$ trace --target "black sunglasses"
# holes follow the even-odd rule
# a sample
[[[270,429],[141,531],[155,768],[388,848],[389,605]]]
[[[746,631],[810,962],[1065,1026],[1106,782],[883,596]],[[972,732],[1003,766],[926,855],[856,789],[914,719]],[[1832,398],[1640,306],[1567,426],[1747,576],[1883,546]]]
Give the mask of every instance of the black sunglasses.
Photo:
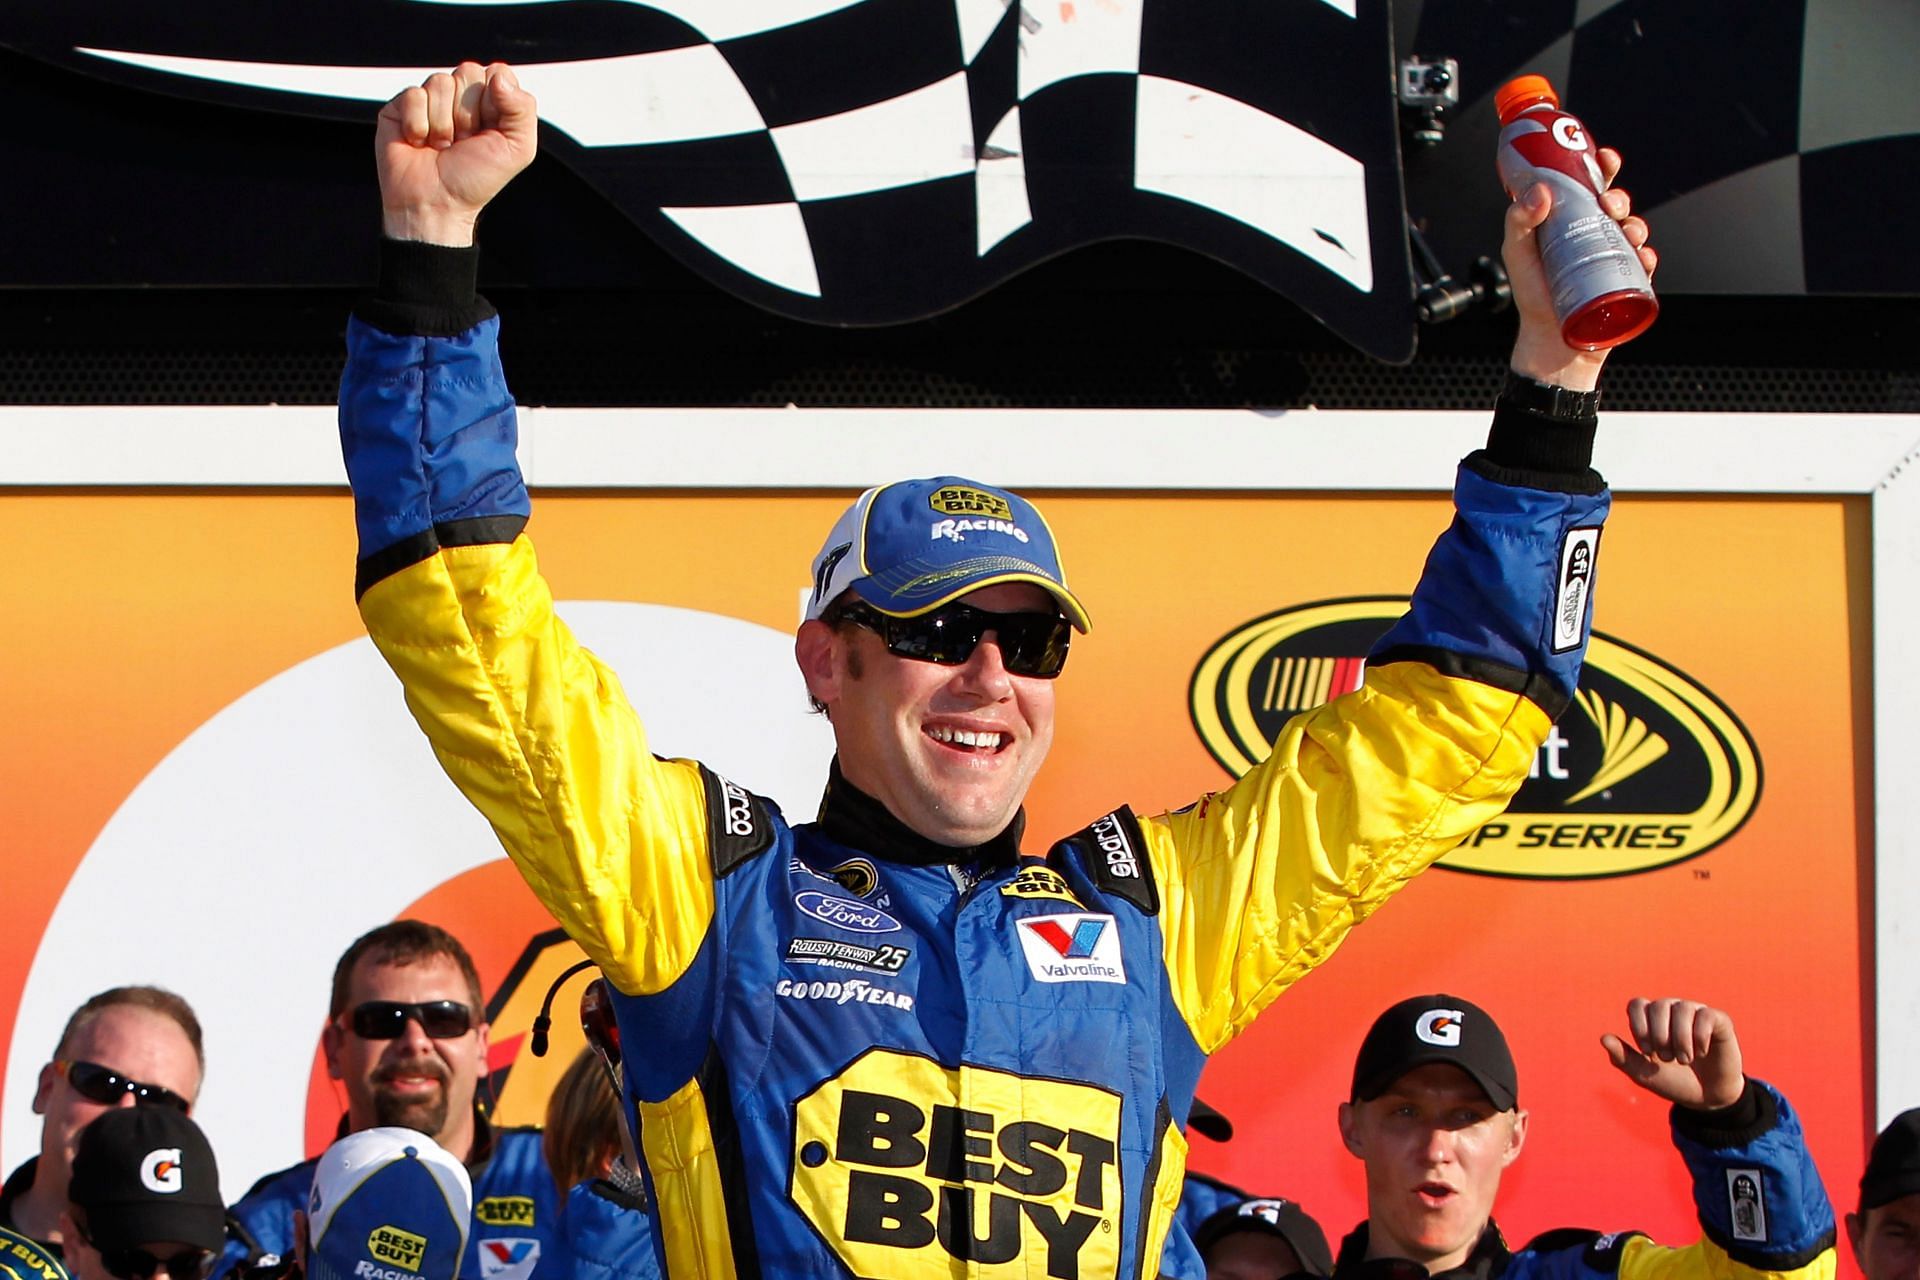
[[[89,1245],[98,1251],[104,1270],[120,1280],[145,1280],[161,1270],[172,1280],[205,1280],[211,1273],[219,1255],[211,1250],[191,1249],[170,1256],[160,1257],[138,1248],[100,1249],[83,1227],[79,1232]]]
[[[117,1105],[126,1095],[132,1095],[137,1105],[167,1106],[184,1113],[191,1110],[191,1101],[164,1087],[134,1080],[97,1063],[78,1060],[55,1060],[53,1066],[80,1095],[95,1103],[108,1106]]]
[[[466,1034],[473,1026],[472,1012],[467,1005],[449,999],[425,1002],[367,1001],[351,1010],[350,1025],[355,1035],[368,1040],[391,1040],[403,1034],[408,1019],[418,1021],[426,1035],[436,1040],[457,1038]]]
[[[1059,615],[1037,612],[988,612],[958,602],[912,617],[889,616],[855,598],[829,609],[823,620],[829,623],[850,622],[880,635],[889,651],[897,656],[944,665],[964,665],[987,633],[993,632],[1006,670],[1011,674],[1052,679],[1061,673],[1067,657],[1072,631],[1071,624]]]

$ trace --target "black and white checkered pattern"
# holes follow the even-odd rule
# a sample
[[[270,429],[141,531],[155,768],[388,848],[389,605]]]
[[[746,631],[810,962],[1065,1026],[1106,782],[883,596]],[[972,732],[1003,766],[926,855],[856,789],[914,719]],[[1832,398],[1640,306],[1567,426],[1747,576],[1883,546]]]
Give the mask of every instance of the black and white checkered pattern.
[[[715,283],[777,312],[834,325],[912,320],[956,305],[1035,263],[1084,243],[1129,236],[1175,242],[1234,265],[1297,301],[1355,344],[1390,360],[1409,357],[1413,343],[1387,0],[1014,0],[658,0],[650,5],[564,2],[503,7],[485,0],[347,0],[327,7],[325,31],[295,32],[240,0],[201,0],[208,22],[157,24],[129,0],[32,0],[45,7],[36,36],[4,38],[33,52],[172,92],[336,115],[386,97],[420,73],[474,55],[511,59],[540,100],[549,148]],[[365,32],[377,30],[380,66],[367,66]]]

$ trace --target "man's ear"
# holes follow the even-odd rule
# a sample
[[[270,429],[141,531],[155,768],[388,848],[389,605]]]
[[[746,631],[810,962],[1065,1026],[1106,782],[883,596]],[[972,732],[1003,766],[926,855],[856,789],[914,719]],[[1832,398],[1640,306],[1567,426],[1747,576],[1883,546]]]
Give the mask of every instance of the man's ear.
[[[1529,1113],[1524,1110],[1516,1110],[1503,1156],[1501,1168],[1508,1167],[1520,1154],[1528,1131]]]
[[[809,693],[815,700],[830,707],[839,696],[840,676],[838,653],[840,638],[833,628],[818,620],[809,620],[802,624],[795,637],[795,656]]]
[[[1337,1116],[1338,1127],[1344,1144],[1349,1152],[1356,1157],[1364,1158],[1364,1142],[1359,1130],[1359,1114],[1353,1103],[1344,1102],[1339,1105]]]
[[[330,1078],[337,1080],[343,1079],[343,1073],[339,1063],[339,1056],[344,1038],[344,1034],[335,1020],[330,1019],[323,1030],[322,1039],[323,1052],[326,1059]]]
[[[40,1070],[32,1103],[32,1113],[38,1115],[44,1115],[59,1070],[49,1061]]]
[[[1844,1214],[1844,1225],[1857,1263],[1861,1264],[1864,1272],[1864,1259],[1863,1250],[1866,1228],[1866,1218],[1864,1213],[1851,1213]]]

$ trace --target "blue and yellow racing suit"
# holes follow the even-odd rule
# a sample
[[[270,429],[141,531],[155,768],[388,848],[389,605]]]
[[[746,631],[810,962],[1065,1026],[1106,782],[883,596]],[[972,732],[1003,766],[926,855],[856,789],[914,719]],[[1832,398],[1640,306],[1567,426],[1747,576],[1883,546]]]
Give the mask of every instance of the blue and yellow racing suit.
[[[1018,826],[977,850],[932,846],[836,775],[818,821],[793,826],[773,805],[694,761],[656,758],[619,682],[561,623],[523,527],[531,507],[515,459],[515,413],[496,354],[497,320],[472,291],[472,262],[459,251],[389,244],[381,293],[352,319],[340,427],[357,506],[360,612],[448,775],[485,814],[530,886],[616,987],[629,1093],[667,1276],[1110,1277],[1154,1275],[1181,1191],[1185,1117],[1202,1064],[1396,890],[1506,805],[1575,684],[1589,620],[1590,552],[1609,500],[1576,438],[1510,421],[1458,473],[1456,521],[1435,547],[1409,610],[1371,655],[1364,688],[1290,722],[1266,760],[1233,786],[1180,811],[1144,817],[1119,808],[1037,857],[1020,851]]]

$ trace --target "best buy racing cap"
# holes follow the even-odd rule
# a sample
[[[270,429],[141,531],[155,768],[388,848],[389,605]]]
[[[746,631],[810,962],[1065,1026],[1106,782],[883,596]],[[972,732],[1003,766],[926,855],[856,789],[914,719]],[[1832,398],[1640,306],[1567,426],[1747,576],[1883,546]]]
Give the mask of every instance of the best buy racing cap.
[[[106,1110],[81,1129],[73,1161],[67,1198],[85,1212],[85,1233],[102,1252],[130,1249],[158,1242],[174,1242],[218,1252],[225,1243],[225,1208],[212,1148],[197,1124],[183,1112],[167,1107],[143,1106]]]
[[[1033,504],[1010,492],[953,475],[896,482],[867,490],[838,520],[814,560],[806,618],[817,619],[848,588],[880,612],[903,617],[924,614],[972,590],[1003,583],[1034,583],[1050,592],[1073,627],[1084,634],[1091,625],[1086,611],[1068,587],[1051,531]]]
[[[1406,999],[1383,1012],[1366,1035],[1355,1062],[1351,1100],[1366,1101],[1377,1097],[1408,1072],[1427,1063],[1444,1062],[1460,1067],[1480,1086],[1498,1110],[1511,1110],[1517,1103],[1517,1073],[1506,1040],[1491,1016],[1474,1004],[1452,995],[1434,994]]]
[[[317,1162],[309,1204],[309,1280],[455,1280],[466,1248],[472,1212],[471,1180],[464,1166],[426,1135],[403,1127],[379,1127],[350,1134],[331,1145]]]

